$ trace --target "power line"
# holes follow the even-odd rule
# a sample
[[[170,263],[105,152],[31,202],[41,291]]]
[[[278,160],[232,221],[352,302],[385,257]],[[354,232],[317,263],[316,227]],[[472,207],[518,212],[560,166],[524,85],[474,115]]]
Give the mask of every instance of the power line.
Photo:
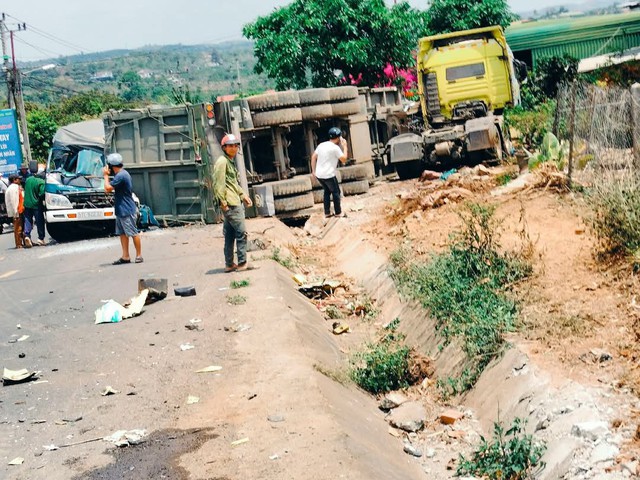
[[[46,85],[47,87],[51,87],[66,91],[70,93],[77,94],[81,94],[83,92],[66,87],[57,85],[47,82],[40,78],[33,76],[22,75],[22,78],[30,81],[34,81],[42,85]],[[31,85],[32,88],[41,88],[36,86]]]
[[[19,42],[27,45],[35,50],[36,50],[46,55],[60,56],[61,54],[53,51],[41,48],[26,41],[19,37],[15,37],[15,40]]]
[[[81,53],[87,49],[72,43],[48,33],[38,28],[33,25],[15,17],[9,14],[5,14],[6,16],[11,18],[19,22],[27,25],[29,30],[44,37],[48,39],[56,42],[63,46],[79,51]]]

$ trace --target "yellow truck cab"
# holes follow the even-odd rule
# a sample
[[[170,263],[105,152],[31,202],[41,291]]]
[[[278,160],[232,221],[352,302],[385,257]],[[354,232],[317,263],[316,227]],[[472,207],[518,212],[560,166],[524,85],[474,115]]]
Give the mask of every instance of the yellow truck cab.
[[[488,27],[431,36],[420,39],[417,57],[417,69],[420,99],[425,128],[421,135],[411,134],[400,135],[389,142],[390,162],[396,164],[396,169],[401,178],[415,176],[425,167],[438,168],[455,166],[464,161],[501,160],[504,143],[502,135],[502,112],[504,107],[519,104],[519,89],[513,65],[513,57],[500,26]]]

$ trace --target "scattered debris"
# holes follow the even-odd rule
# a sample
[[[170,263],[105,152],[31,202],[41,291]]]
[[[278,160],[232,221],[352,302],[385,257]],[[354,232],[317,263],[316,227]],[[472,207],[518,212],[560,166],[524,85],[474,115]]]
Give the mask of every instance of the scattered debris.
[[[101,393],[102,396],[114,395],[120,393],[118,390],[116,390],[110,386],[106,386],[104,390]]]
[[[107,301],[104,305],[95,311],[95,324],[106,323],[117,323],[123,320],[140,314],[144,307],[149,290],[145,289],[126,303],[122,305],[111,299]]]
[[[181,344],[180,346],[180,350],[183,351],[184,351],[196,348],[194,346],[188,343],[184,344]]]
[[[177,296],[185,297],[190,296],[195,296],[196,294],[196,290],[195,286],[188,286],[186,287],[178,287],[174,288],[174,294]]]
[[[49,445],[44,445],[43,448],[44,450],[49,451],[54,451],[59,449],[60,448],[53,444]]]
[[[216,372],[222,370],[222,367],[220,366],[209,366],[202,369],[196,371],[195,373],[209,373]]]
[[[12,460],[8,462],[8,465],[22,465],[24,462],[24,458],[20,457],[17,457]]]
[[[326,280],[328,281],[323,281],[311,283],[306,283],[299,286],[298,290],[303,294],[309,298],[315,299],[316,298],[324,298],[333,295],[338,288],[346,289],[345,285],[342,282],[334,280]]]
[[[137,445],[143,442],[146,435],[147,435],[146,430],[140,429],[135,429],[133,430],[120,430],[106,437],[103,437],[103,440],[113,444],[119,447],[124,447],[132,445]]]
[[[21,342],[26,340],[31,336],[27,335],[22,335],[21,337],[17,339],[17,342]]]
[[[268,459],[272,460],[276,460],[280,458],[278,454],[274,454],[268,457],[270,458]]]
[[[187,399],[186,404],[189,405],[199,403],[200,398],[196,396],[189,395]]]
[[[394,409],[393,409],[386,419],[393,427],[409,432],[415,432],[421,430],[424,426],[427,414],[424,406],[417,402],[407,402]]]
[[[350,332],[350,327],[346,323],[340,322],[334,322],[332,325],[332,332],[337,335]]]
[[[246,437],[232,442],[231,441],[231,446],[235,446],[240,445],[249,441],[249,438]]]
[[[235,324],[237,325],[225,326],[223,330],[228,331],[236,333],[246,331],[250,329],[252,325],[248,324]]]
[[[400,393],[396,392],[390,392],[385,395],[379,404],[379,409],[386,411],[395,408],[408,401],[407,397],[406,397]]]
[[[267,418],[268,421],[274,423],[284,422],[285,420],[284,416],[279,414],[272,414],[274,415],[269,415]]]
[[[151,278],[147,279],[138,279],[138,291],[141,292],[146,289],[150,290],[149,291],[145,304],[146,305],[150,304],[163,299],[167,297],[168,291],[168,280],[164,278]]]
[[[61,420],[64,422],[74,423],[79,421],[83,419],[83,417],[82,415],[79,415],[75,416],[71,416],[65,417]]]
[[[421,450],[416,446],[413,445],[409,443],[405,443],[403,448],[404,452],[416,457],[421,457],[423,454]]]
[[[10,370],[4,367],[2,379],[4,386],[21,383],[27,382],[36,379],[40,373],[39,371],[31,371],[31,372],[26,369],[14,370]]]
[[[441,413],[440,418],[441,423],[448,425],[454,424],[458,420],[462,419],[464,417],[464,413],[452,409],[448,409]]]

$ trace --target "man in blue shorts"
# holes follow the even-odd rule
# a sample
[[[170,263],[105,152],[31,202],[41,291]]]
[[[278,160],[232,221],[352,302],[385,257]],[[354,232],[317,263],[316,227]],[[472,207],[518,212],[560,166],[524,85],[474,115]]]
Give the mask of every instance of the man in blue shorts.
[[[132,182],[130,174],[123,167],[123,163],[122,156],[116,152],[107,156],[107,166],[103,168],[104,182],[104,187],[106,192],[115,192],[114,197],[114,205],[116,220],[115,232],[120,238],[122,249],[122,254],[120,258],[112,263],[118,265],[131,263],[129,251],[129,239],[131,236],[136,252],[135,263],[143,263],[143,258],[141,255],[141,243],[139,233],[136,226],[137,208],[133,199],[132,190]],[[114,177],[110,180],[109,175],[113,171]]]

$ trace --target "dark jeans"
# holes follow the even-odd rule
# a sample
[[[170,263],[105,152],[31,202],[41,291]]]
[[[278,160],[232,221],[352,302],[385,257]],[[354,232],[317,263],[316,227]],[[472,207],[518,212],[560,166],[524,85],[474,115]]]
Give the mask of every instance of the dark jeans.
[[[234,263],[234,243],[236,244],[238,265],[246,262],[247,234],[245,224],[245,213],[244,208],[241,204],[240,206],[230,206],[226,212],[223,212],[224,218],[223,225],[224,247],[225,267],[231,267]]]
[[[35,208],[27,208],[25,207],[23,215],[24,221],[24,238],[30,238],[34,223],[34,217],[35,219],[35,224],[37,228],[38,238],[39,239],[44,241],[45,237],[45,222],[43,209],[41,207]]]
[[[330,215],[330,199],[333,195],[334,211],[335,215],[341,215],[340,190],[339,185],[336,177],[335,176],[331,178],[325,179],[318,178],[317,180],[323,188],[324,192],[324,196],[323,200],[324,206],[324,215]]]

